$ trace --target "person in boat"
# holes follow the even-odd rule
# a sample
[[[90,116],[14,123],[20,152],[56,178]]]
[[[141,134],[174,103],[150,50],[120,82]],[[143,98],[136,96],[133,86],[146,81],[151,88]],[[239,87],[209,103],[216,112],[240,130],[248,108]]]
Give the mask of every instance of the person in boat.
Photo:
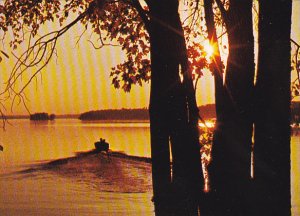
[[[107,153],[108,155],[109,147],[109,143],[106,142],[105,139],[100,138],[100,141],[94,143],[96,151],[100,153],[101,152],[103,151]]]

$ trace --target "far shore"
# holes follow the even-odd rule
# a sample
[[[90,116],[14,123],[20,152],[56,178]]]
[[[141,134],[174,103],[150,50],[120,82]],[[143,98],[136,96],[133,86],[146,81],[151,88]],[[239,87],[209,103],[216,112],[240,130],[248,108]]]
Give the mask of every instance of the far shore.
[[[78,119],[78,118],[80,114],[64,114],[60,115],[56,115],[56,117],[54,118],[59,119]],[[6,118],[4,119],[28,119],[28,120],[30,119],[30,115],[8,115],[4,117]],[[0,115],[0,119],[3,119],[2,115],[1,117]]]

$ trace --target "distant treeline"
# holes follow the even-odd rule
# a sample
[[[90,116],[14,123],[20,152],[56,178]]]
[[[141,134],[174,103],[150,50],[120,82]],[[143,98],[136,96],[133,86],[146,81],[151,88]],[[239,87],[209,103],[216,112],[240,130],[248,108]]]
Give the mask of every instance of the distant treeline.
[[[55,118],[55,114],[51,114],[49,115],[48,113],[42,112],[43,113],[39,113],[31,114],[30,116],[30,120],[37,121],[50,120],[54,120]]]
[[[79,117],[80,120],[149,120],[149,115],[148,110],[147,108],[135,109],[126,109],[122,108],[124,109],[113,109],[99,110],[86,112],[81,114]],[[215,118],[215,109],[214,104],[210,104],[203,106],[199,107],[200,111],[202,117],[206,119],[211,118]]]
[[[79,117],[80,120],[148,120],[149,118],[148,109],[144,108],[140,109],[111,109],[92,111],[86,112],[81,114]]]

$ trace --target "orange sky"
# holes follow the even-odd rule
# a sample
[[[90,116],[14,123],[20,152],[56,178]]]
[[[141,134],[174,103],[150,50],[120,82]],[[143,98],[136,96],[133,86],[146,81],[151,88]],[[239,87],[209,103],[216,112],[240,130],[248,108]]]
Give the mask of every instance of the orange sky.
[[[60,114],[73,113],[80,113],[90,110],[114,108],[130,108],[147,107],[149,102],[149,84],[145,84],[141,87],[137,86],[133,87],[130,93],[125,93],[121,90],[116,90],[111,84],[111,79],[109,76],[110,68],[118,63],[122,61],[122,54],[118,48],[112,47],[107,47],[96,51],[88,41],[90,35],[86,33],[77,46],[76,42],[77,38],[82,32],[81,25],[74,27],[60,39],[57,45],[58,58],[54,58],[48,66],[37,79],[27,88],[26,93],[28,99],[27,104],[30,112],[44,112]],[[199,105],[214,103],[213,79],[209,72],[198,84],[197,93],[197,99]],[[300,8],[300,1],[293,1],[294,5],[293,11],[292,38],[300,43],[300,24],[299,20]],[[0,65],[0,80],[2,83],[6,79],[13,65],[13,56],[9,60],[3,61]],[[18,105],[16,103],[13,109],[13,114],[27,114],[27,112],[22,104]],[[8,109],[6,114],[12,114]],[[5,106],[9,109],[9,103]]]

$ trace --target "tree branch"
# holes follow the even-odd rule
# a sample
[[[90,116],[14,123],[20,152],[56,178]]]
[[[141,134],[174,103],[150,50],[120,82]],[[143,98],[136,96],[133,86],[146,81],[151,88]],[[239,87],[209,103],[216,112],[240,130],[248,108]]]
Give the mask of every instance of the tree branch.
[[[143,21],[146,29],[149,33],[150,28],[149,25],[149,19],[146,12],[142,7],[139,1],[137,0],[134,0],[130,1],[125,1],[129,4],[136,9],[139,15]]]
[[[89,10],[89,7],[88,9],[77,17],[77,18],[67,25],[59,30],[51,32],[42,36],[34,42],[34,44],[30,46],[30,39],[28,47],[26,51],[22,53],[20,57],[18,57],[12,53],[18,60],[13,68],[9,78],[8,79],[4,91],[0,93],[0,95],[8,94],[8,98],[12,97],[12,108],[17,97],[25,106],[28,111],[25,103],[24,96],[24,91],[26,88],[32,81],[48,64],[52,58],[53,54],[54,54],[58,38],[68,31],[68,30],[78,22],[85,17]],[[28,69],[38,67],[30,76],[23,86],[19,90],[15,90],[14,88],[17,82]]]
[[[222,16],[225,23],[229,22],[228,21],[228,13],[224,6],[224,4],[220,1],[222,0],[215,0],[216,3],[219,9],[220,9],[221,15]]]
[[[298,59],[299,55],[300,48],[300,44],[298,44],[295,40],[291,39],[289,40],[296,46],[296,50],[294,55],[295,61],[295,68],[297,76],[295,80],[292,83],[292,90],[294,90],[297,92],[294,96],[292,93],[292,99],[298,96],[299,96],[300,90],[300,62],[299,62],[300,60]]]

